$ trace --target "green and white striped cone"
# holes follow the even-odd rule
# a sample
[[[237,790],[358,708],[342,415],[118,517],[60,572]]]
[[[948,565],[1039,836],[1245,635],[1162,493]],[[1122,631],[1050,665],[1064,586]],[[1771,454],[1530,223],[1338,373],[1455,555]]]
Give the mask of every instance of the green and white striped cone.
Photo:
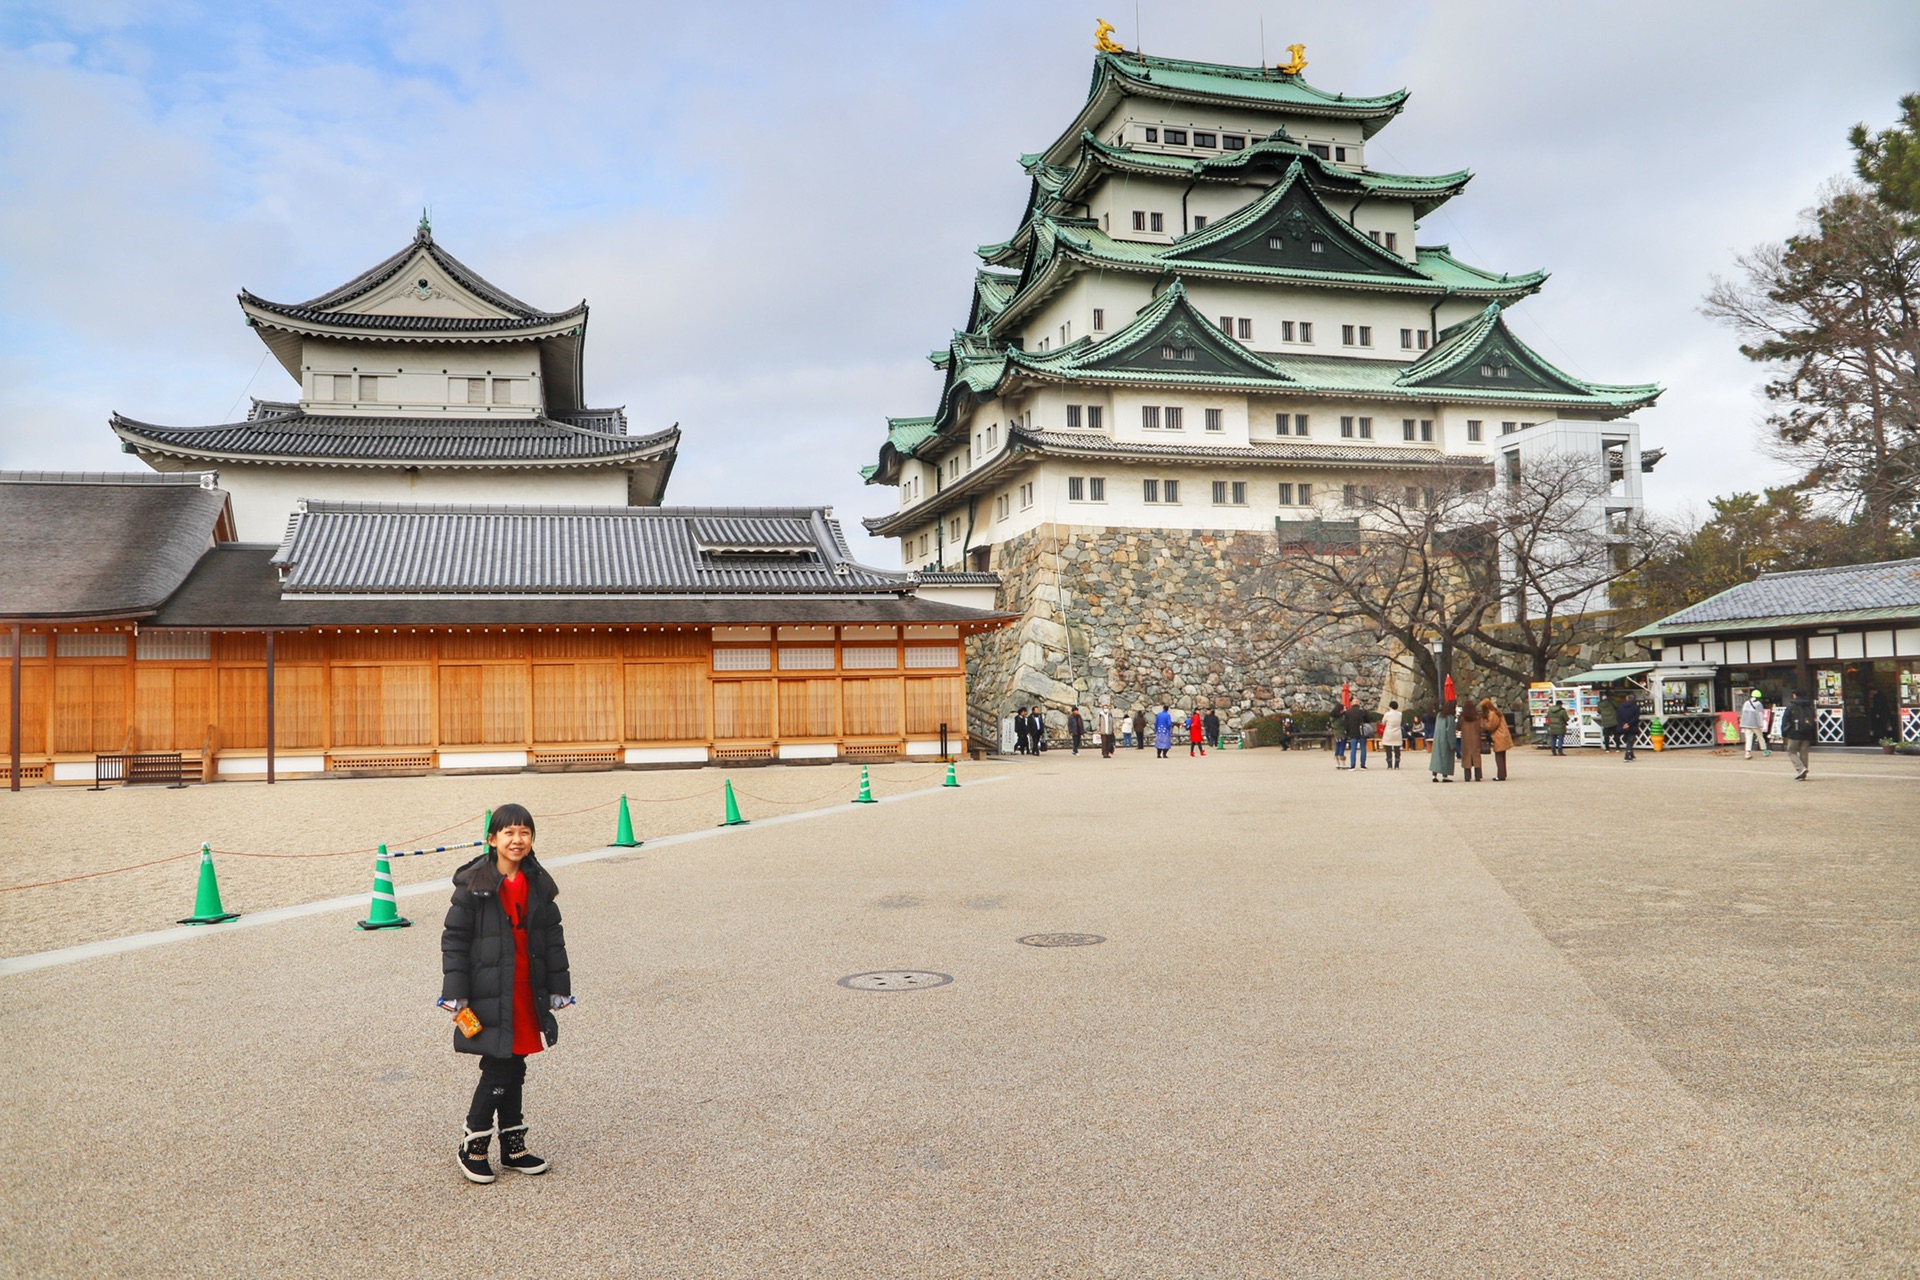
[[[239,918],[238,914],[224,912],[209,844],[203,844],[198,879],[194,915],[177,922],[184,925],[202,925],[219,923]]]
[[[357,923],[357,927],[363,930],[373,930],[410,927],[411,921],[399,915],[391,875],[387,847],[382,843],[377,854],[375,876],[368,918]]]
[[[877,802],[871,791],[868,767],[863,765],[859,794],[852,803],[861,804],[872,804]]]
[[[945,780],[942,784],[943,787],[950,788],[958,787],[961,785],[957,779],[956,762],[949,759],[947,772]]]

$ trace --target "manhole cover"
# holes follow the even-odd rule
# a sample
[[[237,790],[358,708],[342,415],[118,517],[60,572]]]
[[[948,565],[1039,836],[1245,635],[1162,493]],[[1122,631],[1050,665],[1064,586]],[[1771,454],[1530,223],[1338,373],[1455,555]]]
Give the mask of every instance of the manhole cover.
[[[1020,944],[1035,947],[1070,947],[1094,945],[1107,941],[1103,936],[1079,933],[1042,933],[1022,937],[1017,940]]]
[[[904,970],[906,971],[876,971],[851,975],[838,980],[838,985],[855,990],[878,991],[898,991],[923,989],[942,986],[954,982],[951,975],[937,972]]]

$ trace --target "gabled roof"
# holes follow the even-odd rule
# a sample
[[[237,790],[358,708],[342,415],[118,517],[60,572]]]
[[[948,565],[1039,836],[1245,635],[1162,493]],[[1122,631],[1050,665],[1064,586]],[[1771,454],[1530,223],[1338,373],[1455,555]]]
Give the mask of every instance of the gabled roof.
[[[273,563],[282,572],[281,590],[288,598],[346,594],[357,596],[507,595],[513,596],[804,595],[910,594],[914,584],[907,574],[870,568],[853,561],[837,523],[824,508],[671,508],[426,505],[307,501],[296,512]],[[743,537],[758,544],[745,550],[731,544]]]
[[[1236,264],[1309,271],[1427,281],[1414,265],[1370,239],[1328,207],[1306,179],[1304,162],[1294,159],[1279,180],[1261,196],[1229,216],[1179,238],[1162,256],[1169,261]]]
[[[1720,630],[1753,630],[1761,627],[1920,618],[1920,558],[1764,574],[1753,581],[1735,586],[1632,633],[1635,638]]]
[[[1403,388],[1513,394],[1590,397],[1620,408],[1637,408],[1653,402],[1663,390],[1656,385],[1612,385],[1586,382],[1558,369],[1519,340],[1506,325],[1499,303],[1491,304],[1476,317],[1443,330],[1436,345],[1399,375],[1396,383]]]
[[[1099,342],[1084,338],[1057,350],[1037,354],[1014,349],[1007,353],[1008,369],[1079,382],[1138,382],[1143,374],[1160,383],[1217,386],[1286,384],[1292,380],[1271,362],[1232,339],[1194,309],[1182,281],[1177,279],[1127,325]]]
[[[453,415],[373,417],[310,413],[293,403],[257,401],[247,421],[205,426],[171,427],[145,423],[114,413],[109,422],[128,452],[208,463],[243,462],[285,465],[451,467],[502,466],[527,467],[606,466],[673,459],[681,435],[677,426],[647,435],[627,435],[624,413],[617,409],[590,410],[568,415],[486,418]]]
[[[1296,75],[1289,76],[1271,68],[1234,66],[1127,53],[1097,53],[1087,101],[1068,129],[1037,157],[1057,166],[1066,163],[1080,134],[1106,117],[1118,102],[1129,96],[1301,118],[1357,121],[1364,136],[1371,137],[1401,110],[1409,94],[1404,90],[1374,97],[1353,97],[1321,90]]]
[[[238,298],[248,321],[287,371],[300,380],[304,337],[326,337],[340,340],[414,344],[538,341],[548,404],[561,410],[581,408],[580,361],[588,309],[584,300],[566,311],[550,312],[531,307],[483,278],[437,245],[424,218],[412,242],[380,263],[332,290],[297,304],[270,301],[243,289]]]
[[[138,618],[150,615],[180,586],[204,552],[235,533],[227,496],[213,473],[76,473],[0,472],[0,620],[64,620],[88,618]]]

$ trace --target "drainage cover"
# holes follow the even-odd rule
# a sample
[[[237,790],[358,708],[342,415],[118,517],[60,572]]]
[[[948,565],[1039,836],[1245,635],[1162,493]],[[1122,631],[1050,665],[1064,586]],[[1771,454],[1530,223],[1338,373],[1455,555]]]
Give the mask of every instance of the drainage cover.
[[[1103,936],[1079,933],[1042,933],[1022,937],[1017,940],[1020,944],[1035,947],[1069,947],[1095,945],[1107,941]]]
[[[923,989],[942,986],[953,982],[952,975],[931,971],[877,971],[851,975],[838,980],[838,984],[849,989],[871,991],[898,991]]]

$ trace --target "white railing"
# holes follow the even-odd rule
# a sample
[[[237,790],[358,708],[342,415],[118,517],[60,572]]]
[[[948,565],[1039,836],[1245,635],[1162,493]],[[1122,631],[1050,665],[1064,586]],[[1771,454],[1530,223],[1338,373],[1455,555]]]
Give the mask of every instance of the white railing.
[[[1711,747],[1715,745],[1715,730],[1719,719],[1713,714],[1698,715],[1670,715],[1662,719],[1665,749],[1700,747]],[[1637,745],[1650,745],[1647,722],[1643,720]]]
[[[1844,710],[1839,707],[1818,707],[1816,711],[1816,740],[1821,743],[1832,744],[1844,744],[1846,740]]]
[[[1910,707],[1902,709],[1901,730],[1901,741],[1908,743],[1920,744],[1920,707]]]

